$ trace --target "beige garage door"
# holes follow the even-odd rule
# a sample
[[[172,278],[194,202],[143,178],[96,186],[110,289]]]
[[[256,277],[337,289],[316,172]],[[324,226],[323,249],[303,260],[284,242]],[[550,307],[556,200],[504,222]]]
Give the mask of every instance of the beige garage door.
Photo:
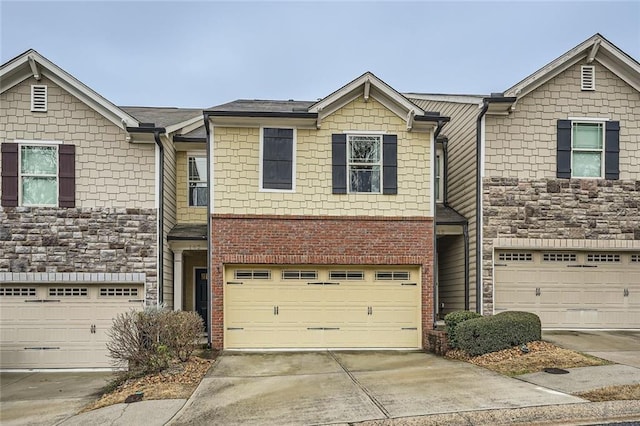
[[[419,348],[421,344],[420,332],[421,316],[420,268],[414,267],[394,268],[337,267],[333,268],[301,266],[273,268],[238,266],[227,266],[225,270],[225,347],[231,349],[268,348]]]
[[[141,309],[143,305],[143,287],[135,285],[91,285],[3,285],[0,289],[0,368],[80,368],[111,367],[106,348],[107,332],[112,325],[112,321],[118,313],[132,309]]]
[[[640,253],[532,251],[522,250],[496,251],[494,274],[495,280],[494,309],[496,313],[506,310],[520,310],[534,312],[540,316],[544,328],[640,328]]]

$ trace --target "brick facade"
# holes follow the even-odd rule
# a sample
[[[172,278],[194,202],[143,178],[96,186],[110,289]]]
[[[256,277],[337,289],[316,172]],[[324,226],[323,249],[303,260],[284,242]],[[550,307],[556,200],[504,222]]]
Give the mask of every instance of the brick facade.
[[[493,260],[494,238],[505,238],[556,240],[631,240],[640,241],[640,181],[634,180],[548,179],[486,178],[483,182],[483,228],[484,232],[483,247],[483,292],[485,313],[493,312]]]
[[[157,218],[155,209],[108,209],[84,208],[66,209],[35,207],[18,207],[14,208],[0,208],[0,272],[38,272],[61,273],[73,272],[126,273],[144,273],[146,277],[146,304],[157,304],[157,237],[156,230]]]
[[[212,346],[219,349],[224,348],[223,335],[223,264],[302,264],[325,265],[416,265],[422,268],[422,316],[423,342],[427,341],[424,333],[433,326],[433,219],[426,218],[279,216],[226,215],[212,215],[212,266],[211,275],[212,297]]]

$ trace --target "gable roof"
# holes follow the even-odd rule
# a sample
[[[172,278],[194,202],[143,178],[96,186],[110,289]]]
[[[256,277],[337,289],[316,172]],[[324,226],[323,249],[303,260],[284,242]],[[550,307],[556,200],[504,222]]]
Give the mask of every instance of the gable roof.
[[[426,112],[419,107],[393,88],[370,72],[366,72],[359,77],[353,80],[334,92],[318,101],[309,107],[309,112],[313,112],[318,114],[318,127],[323,118],[329,115],[360,96],[362,95],[366,103],[370,96],[374,98],[400,118],[407,121],[407,129],[412,129],[415,116],[425,116]]]
[[[600,34],[596,34],[508,89],[504,93],[504,97],[522,97],[534,90],[575,64],[586,60],[586,63],[598,62],[613,72],[635,89],[640,91],[640,63],[610,42]]]
[[[112,103],[34,50],[30,49],[0,66],[0,93],[3,93],[18,84],[33,76],[38,81],[44,76],[83,102],[125,131],[127,127],[138,127],[140,123],[136,118]]]

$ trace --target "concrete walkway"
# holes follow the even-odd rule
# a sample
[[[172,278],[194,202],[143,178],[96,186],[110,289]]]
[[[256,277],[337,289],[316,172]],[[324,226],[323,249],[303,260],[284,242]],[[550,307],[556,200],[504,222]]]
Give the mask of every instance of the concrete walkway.
[[[548,330],[542,333],[543,339],[559,346],[581,352],[617,363],[640,368],[640,330],[590,331],[592,330],[576,331]]]

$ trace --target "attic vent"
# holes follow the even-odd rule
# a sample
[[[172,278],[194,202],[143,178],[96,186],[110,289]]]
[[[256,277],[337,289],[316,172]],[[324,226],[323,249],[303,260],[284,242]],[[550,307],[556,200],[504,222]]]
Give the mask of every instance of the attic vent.
[[[47,85],[31,85],[31,111],[36,112],[47,112]]]
[[[584,91],[595,91],[595,67],[591,65],[592,66],[581,66],[581,89]]]

